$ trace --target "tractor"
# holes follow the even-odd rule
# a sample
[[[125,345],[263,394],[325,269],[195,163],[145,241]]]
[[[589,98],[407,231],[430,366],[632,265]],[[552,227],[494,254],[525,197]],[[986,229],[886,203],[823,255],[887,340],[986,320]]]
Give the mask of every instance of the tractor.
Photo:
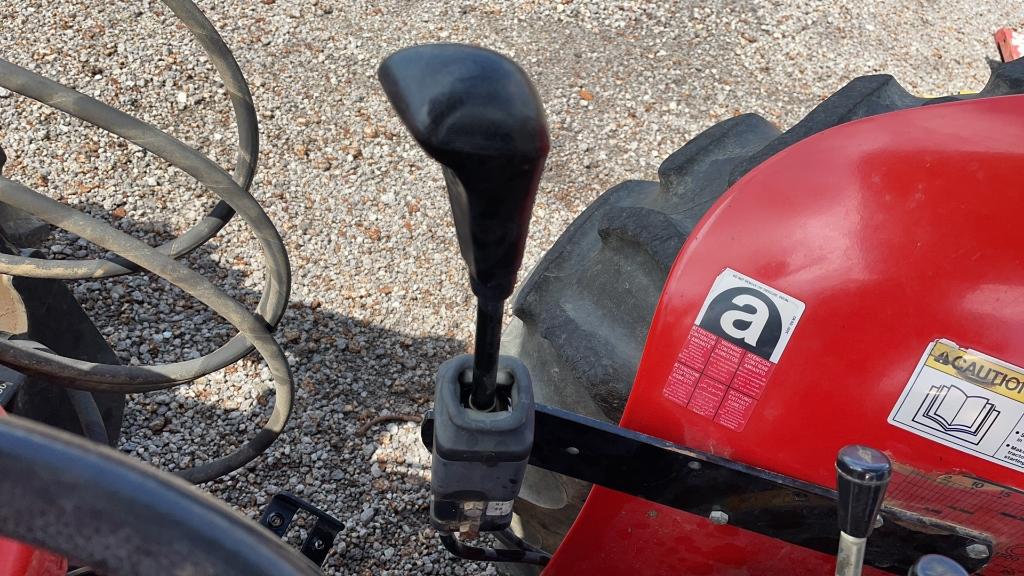
[[[1017,253],[1024,122],[1024,61],[1004,56],[981,93],[929,99],[914,97],[888,76],[864,76],[845,86],[785,133],[755,114],[733,116],[698,135],[661,163],[658,182],[628,181],[607,191],[579,216],[517,288],[531,212],[549,148],[549,132],[540,98],[523,69],[497,52],[473,46],[437,43],[398,50],[377,71],[384,92],[411,136],[441,166],[461,251],[478,304],[474,353],[450,359],[436,371],[434,404],[421,423],[422,441],[432,454],[429,519],[443,547],[459,558],[498,563],[505,574],[823,574],[1008,575],[1024,573],[1024,273]],[[317,575],[342,524],[294,494],[278,493],[255,523],[190,485],[219,477],[258,458],[289,423],[293,385],[288,363],[273,333],[288,303],[290,275],[282,238],[249,191],[258,150],[258,131],[249,88],[230,52],[210,23],[189,0],[163,0],[203,46],[232,97],[239,136],[239,160],[233,176],[182,142],[110,106],[0,59],[0,86],[115,133],[188,173],[221,199],[208,216],[175,240],[155,248],[0,174],[0,267],[3,305],[0,364],[0,576],[179,574]],[[126,394],[166,389],[224,368],[256,350],[274,379],[274,411],[259,433],[231,453],[169,475],[115,451]],[[163,366],[122,366],[62,282],[113,277],[145,270],[174,284],[233,323],[239,335],[207,356]],[[251,311],[178,260],[218,234],[236,213],[255,233],[265,257],[266,283],[260,303]],[[49,225],[67,230],[113,254],[96,260],[51,260],[32,248]],[[300,510],[316,520],[298,551],[280,538]],[[513,321],[504,326],[505,303],[511,298]]]

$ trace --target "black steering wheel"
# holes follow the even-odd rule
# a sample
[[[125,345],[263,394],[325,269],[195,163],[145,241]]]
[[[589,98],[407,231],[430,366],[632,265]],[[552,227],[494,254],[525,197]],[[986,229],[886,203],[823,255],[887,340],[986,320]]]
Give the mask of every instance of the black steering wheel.
[[[0,535],[67,556],[73,564],[90,565],[100,574],[118,576],[185,574],[192,576],[302,576],[322,574],[319,568],[267,529],[231,510],[228,506],[179,479],[133,460],[107,447],[16,416],[4,416],[0,418]]]

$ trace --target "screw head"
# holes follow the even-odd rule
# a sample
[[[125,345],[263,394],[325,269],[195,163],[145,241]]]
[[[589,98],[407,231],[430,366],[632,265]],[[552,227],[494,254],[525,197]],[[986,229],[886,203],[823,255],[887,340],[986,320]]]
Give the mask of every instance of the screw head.
[[[702,467],[701,463],[698,461],[694,460],[687,463],[687,467],[691,470],[692,470],[696,471],[701,469]]]
[[[317,550],[323,550],[325,546],[325,543],[320,539],[315,539],[312,545],[314,549]]]
[[[270,515],[268,519],[268,523],[271,527],[276,528],[281,527],[284,523],[284,517],[279,513],[275,512]]]
[[[709,519],[713,524],[720,525],[724,525],[728,523],[729,519],[728,514],[723,511],[719,510],[713,510],[709,515]]]
[[[989,548],[985,544],[975,543],[976,544],[971,544],[966,547],[966,552],[967,556],[973,559],[982,559],[987,558],[990,554]]]

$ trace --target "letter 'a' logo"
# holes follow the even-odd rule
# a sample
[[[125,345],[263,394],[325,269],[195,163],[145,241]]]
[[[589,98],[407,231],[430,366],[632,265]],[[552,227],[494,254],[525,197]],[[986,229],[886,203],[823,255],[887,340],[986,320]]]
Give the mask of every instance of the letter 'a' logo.
[[[782,321],[780,311],[774,302],[764,293],[749,287],[734,287],[726,290],[713,297],[706,310],[699,326],[765,359],[770,359],[779,343],[782,332]]]
[[[731,269],[726,269],[716,280],[708,294],[696,321],[698,326],[756,355],[775,363],[781,356],[804,309],[804,303]]]

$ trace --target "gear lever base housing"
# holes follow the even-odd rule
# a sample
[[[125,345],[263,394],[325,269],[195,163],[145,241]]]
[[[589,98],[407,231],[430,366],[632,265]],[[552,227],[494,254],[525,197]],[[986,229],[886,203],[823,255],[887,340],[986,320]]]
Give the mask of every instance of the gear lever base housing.
[[[447,361],[439,369],[436,380],[435,415],[432,452],[431,519],[433,525],[438,531],[474,534],[480,531],[495,531],[507,528],[512,522],[512,503],[520,489],[532,447],[534,432],[534,407],[532,385],[527,368],[517,359],[506,356],[499,357],[498,409],[490,412],[475,410],[469,404],[469,387],[473,356],[463,355]]]

